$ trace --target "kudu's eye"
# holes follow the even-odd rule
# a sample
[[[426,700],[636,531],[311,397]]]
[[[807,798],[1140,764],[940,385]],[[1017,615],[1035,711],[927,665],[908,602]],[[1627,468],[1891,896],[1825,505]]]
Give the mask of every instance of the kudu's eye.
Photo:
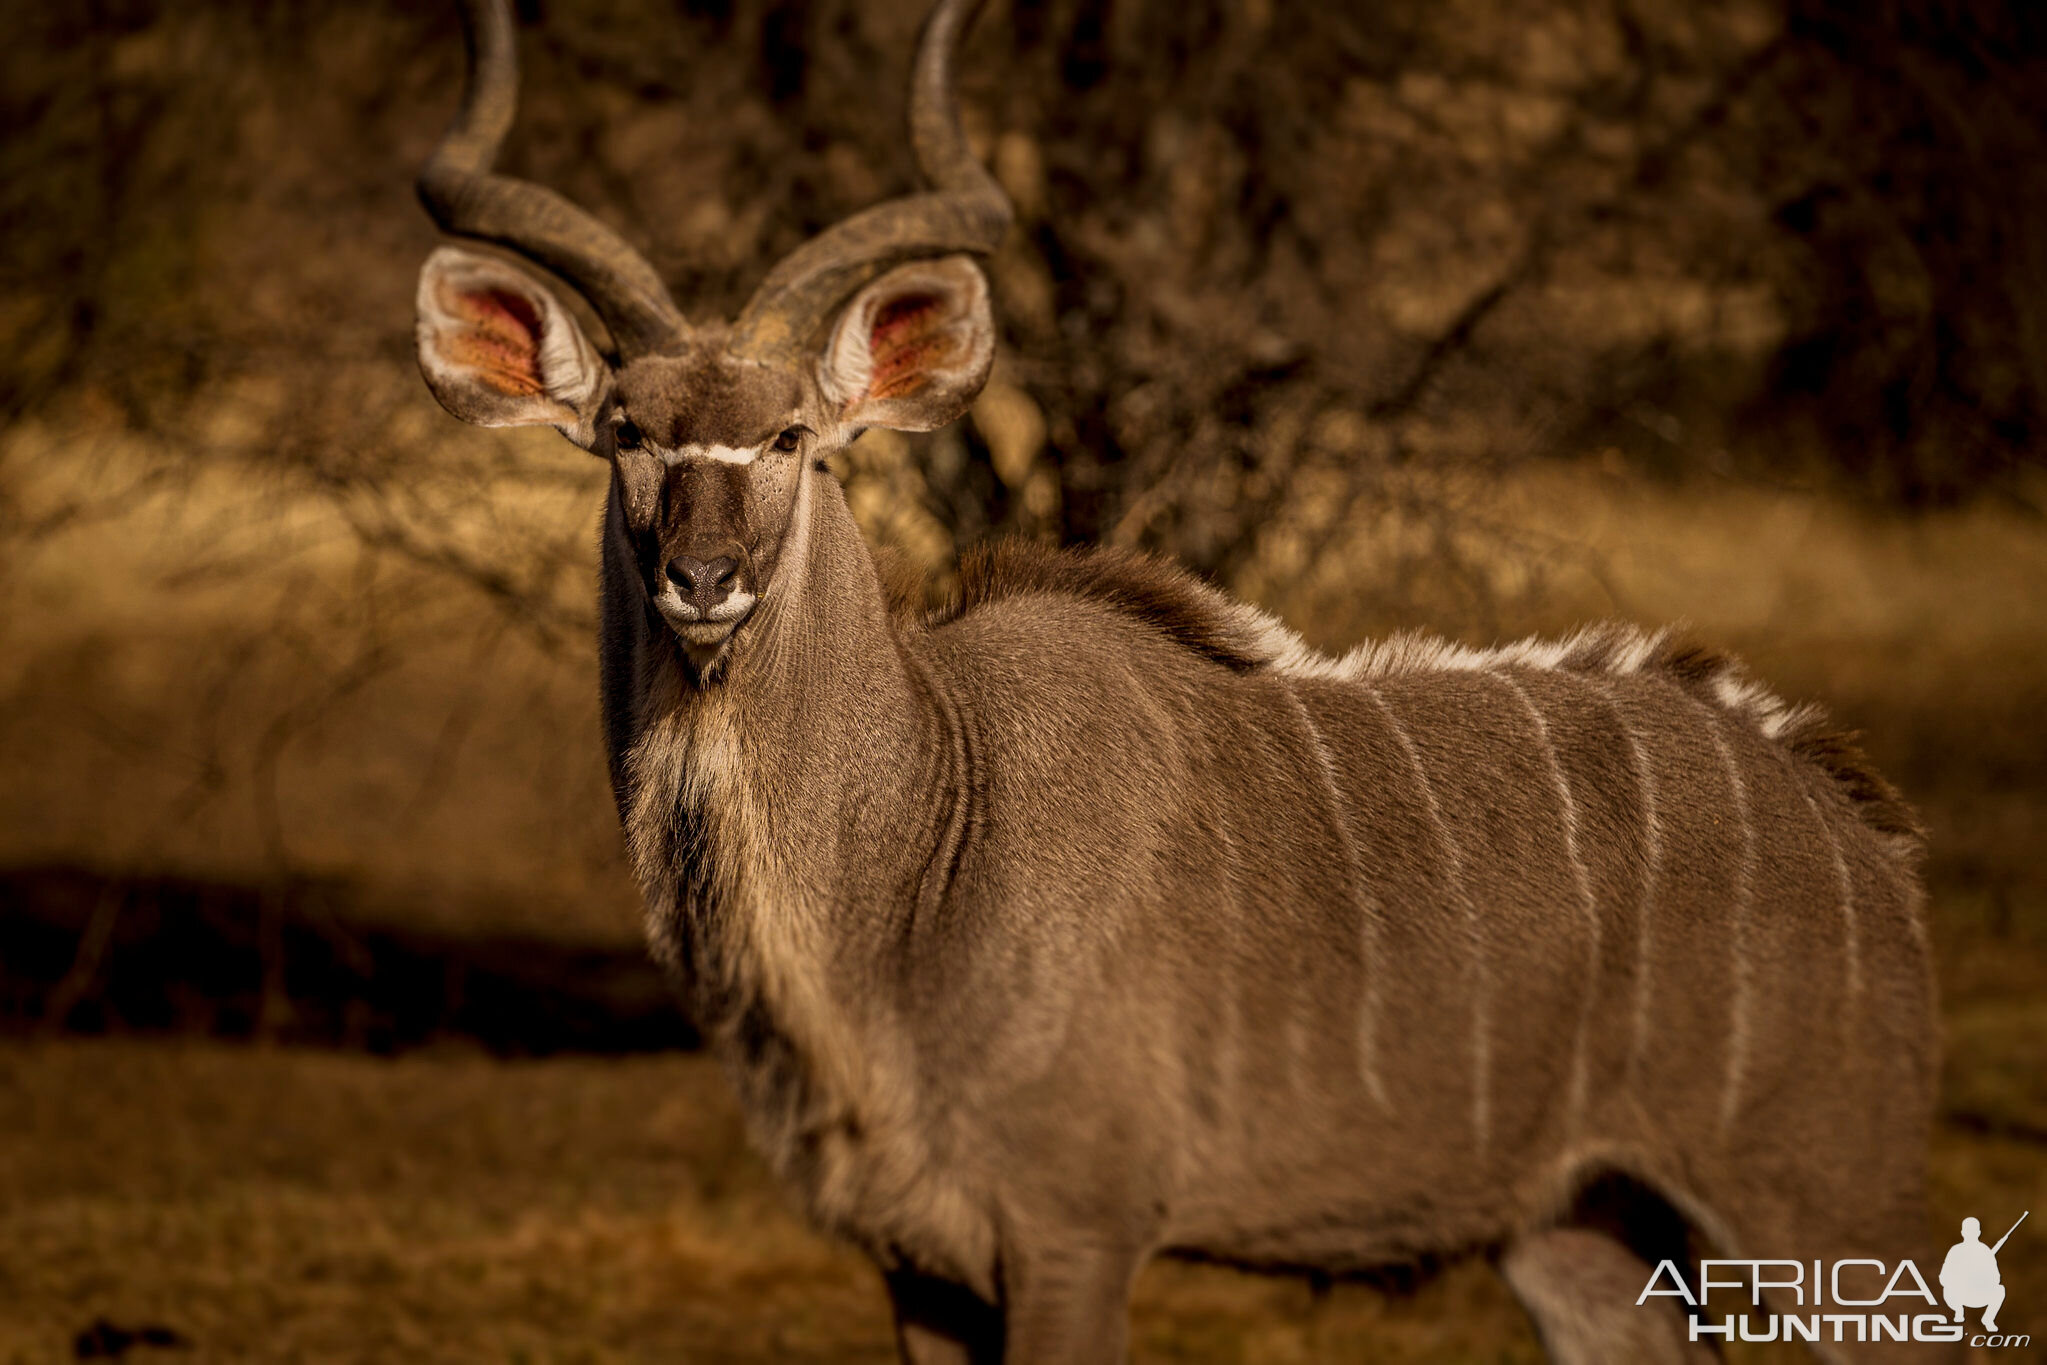
[[[636,424],[627,421],[620,424],[615,430],[615,440],[617,448],[624,450],[639,449],[643,440],[643,434]]]
[[[799,427],[792,427],[785,430],[775,439],[773,448],[779,452],[787,453],[796,451],[801,443],[803,428]]]

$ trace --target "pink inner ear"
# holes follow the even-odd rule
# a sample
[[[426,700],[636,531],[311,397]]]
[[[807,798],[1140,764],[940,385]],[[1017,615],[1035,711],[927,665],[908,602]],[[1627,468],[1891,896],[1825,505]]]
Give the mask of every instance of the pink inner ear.
[[[542,320],[533,301],[519,293],[501,287],[455,291],[449,312],[463,320],[463,327],[442,342],[448,360],[476,371],[479,381],[509,396],[539,395],[545,388],[539,366]]]
[[[888,301],[875,311],[869,334],[870,373],[866,399],[898,398],[917,391],[927,381],[930,371],[950,361],[957,348],[957,339],[950,334],[942,298],[931,294],[908,294]]]

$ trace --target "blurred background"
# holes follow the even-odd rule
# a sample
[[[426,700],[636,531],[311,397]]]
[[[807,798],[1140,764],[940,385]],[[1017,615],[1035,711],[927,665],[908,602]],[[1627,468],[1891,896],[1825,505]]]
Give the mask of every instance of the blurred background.
[[[205,1360],[889,1360],[886,1304],[864,1263],[801,1229],[745,1148],[731,1099],[641,952],[598,741],[593,661],[595,530],[606,470],[549,432],[477,432],[442,414],[417,376],[411,338],[414,273],[434,240],[410,181],[454,108],[463,50],[453,5],[95,0],[0,10],[0,710],[0,1362],[188,1351]],[[2047,10],[1966,0],[1382,0],[1021,0],[990,6],[961,63],[969,131],[1019,210],[991,272],[1003,334],[996,375],[968,420],[924,439],[870,433],[839,469],[862,525],[944,586],[959,548],[995,534],[1140,546],[1174,555],[1333,648],[1410,625],[1478,643],[1604,616],[1687,622],[1793,696],[1828,703],[1923,810],[1950,1051],[1933,1186],[1942,1225],[2047,1209],[2047,72]],[[522,0],[523,109],[502,167],[558,188],[624,231],[696,316],[730,315],[774,259],[838,217],[911,186],[901,98],[922,0]],[[1166,1264],[1138,1286],[1139,1361],[1538,1360],[1521,1315],[1480,1265],[1381,1284],[1311,1284]],[[2047,1232],[2020,1233],[2003,1255],[2009,1327],[2047,1340]]]

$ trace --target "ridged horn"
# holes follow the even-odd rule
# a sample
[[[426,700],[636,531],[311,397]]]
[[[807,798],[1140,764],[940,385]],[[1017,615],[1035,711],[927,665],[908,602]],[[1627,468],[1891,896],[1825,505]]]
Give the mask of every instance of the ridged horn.
[[[457,116],[418,177],[417,192],[429,215],[445,233],[502,245],[546,268],[580,293],[604,322],[625,358],[670,348],[690,331],[655,269],[613,230],[547,187],[491,171],[515,115],[518,85],[515,31],[506,0],[466,0],[463,6],[468,52],[465,92]]]
[[[957,46],[981,6],[981,0],[938,0],[921,32],[910,91],[909,124],[915,160],[929,190],[874,206],[827,229],[781,260],[760,285],[734,325],[730,350],[762,360],[789,360],[810,346],[834,311],[861,286],[887,269],[910,260],[959,253],[989,254],[998,246],[1012,218],[1011,206],[995,180],[972,154],[960,120],[953,70]]]

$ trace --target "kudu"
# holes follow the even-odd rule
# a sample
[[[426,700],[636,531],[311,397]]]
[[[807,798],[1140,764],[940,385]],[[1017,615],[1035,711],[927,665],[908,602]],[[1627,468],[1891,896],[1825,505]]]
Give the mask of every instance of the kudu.
[[[1011,215],[961,133],[950,68],[975,0],[941,0],[922,32],[909,98],[913,151],[930,190],[861,212],[782,260],[732,325],[687,324],[651,267],[610,230],[543,187],[491,173],[515,105],[514,29],[502,3],[476,0],[463,106],[418,184],[441,229],[519,252],[582,295],[611,334],[602,353],[546,284],[499,256],[443,245],[418,284],[418,356],[432,391],[454,415],[485,426],[548,424],[610,465],[601,568],[601,704],[612,781],[651,936],[741,1096],[754,1142],[819,1223],[866,1248],[884,1271],[905,1359],[1119,1360],[1132,1277],[1158,1251],[1333,1274],[1472,1251],[1491,1255],[1560,1361],[1679,1359],[1696,1350],[1671,1299],[1636,1300],[1661,1257],[1901,1258],[1922,1249],[1922,1166],[1935,1080],[1934,1003],[1911,812],[1817,712],[1780,703],[1723,656],[1616,625],[1479,652],[1412,635],[1324,658],[1275,620],[1152,558],[1012,545],[967,557],[957,602],[936,614],[893,605],[825,460],[868,426],[925,431],[959,417],[984,383],[994,347],[988,288],[973,256],[995,250]],[[1826,1349],[1845,1359],[1888,1349],[1852,1341]]]

